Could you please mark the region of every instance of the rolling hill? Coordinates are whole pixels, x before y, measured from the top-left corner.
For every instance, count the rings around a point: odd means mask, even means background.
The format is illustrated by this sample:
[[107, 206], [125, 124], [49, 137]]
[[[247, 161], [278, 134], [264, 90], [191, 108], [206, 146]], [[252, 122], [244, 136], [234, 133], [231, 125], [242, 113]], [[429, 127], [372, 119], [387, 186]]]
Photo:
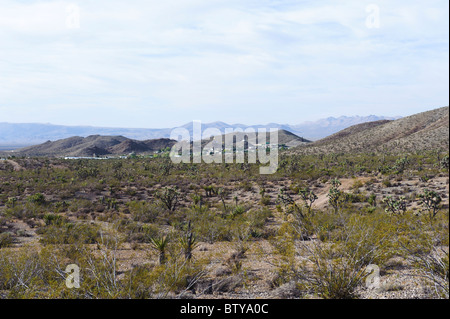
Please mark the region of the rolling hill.
[[426, 150], [448, 150], [449, 146], [449, 106], [440, 108], [391, 121], [376, 121], [352, 126], [339, 132], [306, 146], [300, 146], [292, 150], [291, 152], [305, 154], [330, 153], [365, 152], [412, 152]]
[[[311, 143], [311, 141], [307, 140], [292, 133], [288, 131], [280, 129], [282, 130], [278, 130], [278, 145], [284, 145], [289, 148], [295, 147], [301, 145]], [[228, 137], [233, 136], [234, 142], [239, 142], [244, 140], [244, 145], [246, 149], [248, 146], [247, 137], [245, 133], [237, 132], [235, 133], [231, 133], [221, 136], [222, 140], [222, 143], [224, 143]], [[202, 147], [209, 143], [214, 139], [210, 137], [210, 139], [202, 141]], [[270, 133], [266, 131], [266, 143], [271, 142], [270, 137]], [[256, 143], [260, 143], [258, 139], [258, 135], [256, 135]]]
[[[131, 139], [121, 136], [110, 136], [93, 135], [86, 137], [81, 137], [77, 136], [55, 141], [48, 141], [38, 145], [23, 148], [4, 154], [19, 156], [36, 156], [81, 157], [103, 156], [112, 155], [126, 155], [132, 153], [140, 154], [145, 153], [149, 153], [172, 147], [177, 141], [165, 138], [148, 140], [142, 141]], [[293, 147], [311, 142], [284, 130], [279, 130], [278, 138], [279, 144], [283, 144], [289, 147]], [[244, 133], [229, 133], [236, 136], [236, 141], [244, 140]], [[212, 139], [202, 141], [203, 147], [213, 140]], [[266, 136], [266, 142], [270, 141], [269, 132]], [[249, 144], [245, 141], [245, 148]], [[221, 136], [223, 142], [225, 135]]]
[[72, 137], [65, 139], [54, 141], [50, 141], [34, 146], [24, 148], [8, 153], [9, 155], [24, 156], [56, 156], [79, 157], [90, 157], [95, 155], [99, 156], [112, 155], [123, 155], [133, 153], [148, 153], [171, 147], [177, 142], [169, 139], [157, 139], [141, 141], [131, 139], [121, 136], [108, 136], [92, 135], [87, 137]]

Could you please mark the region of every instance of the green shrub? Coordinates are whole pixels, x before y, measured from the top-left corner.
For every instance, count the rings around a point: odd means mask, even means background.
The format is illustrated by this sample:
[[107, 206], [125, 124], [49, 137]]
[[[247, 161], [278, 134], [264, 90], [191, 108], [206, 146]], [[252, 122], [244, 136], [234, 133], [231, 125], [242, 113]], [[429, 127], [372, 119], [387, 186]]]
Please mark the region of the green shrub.
[[37, 233], [41, 235], [41, 242], [44, 244], [72, 244], [76, 243], [83, 244], [91, 244], [95, 243], [100, 239], [101, 235], [100, 228], [98, 225], [94, 225], [81, 223], [62, 223], [60, 224], [51, 224], [47, 226], [40, 228]]
[[13, 242], [13, 237], [11, 233], [7, 232], [3, 233], [0, 233], [0, 249], [3, 248], [11, 246]]
[[36, 193], [36, 194], [30, 196], [26, 199], [31, 203], [38, 204], [38, 205], [42, 205], [46, 204], [46, 200], [44, 195], [40, 193]]

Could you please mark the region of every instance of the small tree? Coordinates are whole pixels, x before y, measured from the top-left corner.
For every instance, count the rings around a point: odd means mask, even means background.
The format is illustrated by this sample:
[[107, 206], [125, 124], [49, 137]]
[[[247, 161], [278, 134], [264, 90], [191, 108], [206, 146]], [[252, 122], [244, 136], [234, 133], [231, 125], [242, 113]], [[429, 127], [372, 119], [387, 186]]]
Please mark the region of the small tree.
[[396, 169], [397, 174], [403, 173], [403, 172], [408, 164], [409, 164], [409, 160], [406, 156], [402, 158], [397, 160], [394, 166], [395, 171]]
[[168, 210], [173, 211], [174, 211], [179, 202], [180, 193], [176, 187], [165, 187], [161, 192], [157, 192], [155, 196], [161, 201]]
[[332, 185], [327, 196], [329, 199], [329, 204], [334, 208], [335, 212], [336, 213], [337, 213], [341, 202], [342, 193], [339, 189], [341, 182], [336, 178], [331, 181], [331, 185]]
[[436, 192], [425, 189], [423, 194], [419, 194], [420, 203], [428, 210], [429, 214], [430, 220], [433, 220], [437, 214], [438, 211], [440, 207], [440, 204], [442, 200], [441, 196]]
[[294, 199], [288, 194], [284, 188], [281, 188], [277, 197], [277, 202], [282, 203], [286, 209], [292, 208], [295, 212], [299, 214], [302, 219], [305, 217], [302, 212], [301, 208], [299, 207], [298, 206]]
[[200, 209], [202, 206], [202, 196], [199, 194], [195, 194], [193, 195], [192, 196], [193, 206], [197, 206], [198, 205]]
[[318, 198], [316, 194], [311, 190], [307, 187], [306, 187], [299, 190], [299, 194], [304, 202], [305, 202], [305, 206], [307, 207], [309, 214], [311, 211], [311, 209], [313, 204], [317, 199]]

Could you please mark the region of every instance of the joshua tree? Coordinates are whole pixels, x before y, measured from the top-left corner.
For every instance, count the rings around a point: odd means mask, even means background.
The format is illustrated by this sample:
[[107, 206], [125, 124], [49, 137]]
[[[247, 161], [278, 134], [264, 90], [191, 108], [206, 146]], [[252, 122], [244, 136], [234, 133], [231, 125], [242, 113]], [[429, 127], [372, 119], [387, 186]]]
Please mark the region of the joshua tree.
[[162, 175], [164, 176], [168, 176], [173, 168], [174, 166], [172, 162], [169, 158], [170, 157], [165, 157], [160, 165], [160, 170], [162, 171]]
[[433, 220], [437, 213], [440, 206], [440, 204], [442, 200], [441, 196], [436, 192], [425, 189], [423, 194], [419, 194], [419, 198], [422, 205], [424, 205], [427, 210], [428, 210], [430, 218], [430, 220]]
[[407, 157], [408, 156], [406, 156], [402, 158], [397, 160], [395, 164], [394, 168], [397, 172], [398, 173], [402, 173], [405, 169], [407, 165], [408, 163], [409, 165], [409, 161]]
[[387, 197], [383, 199], [383, 203], [387, 204], [386, 205], [385, 211], [394, 215], [406, 213], [406, 200], [404, 196], [402, 196], [397, 199], [396, 199], [391, 196], [387, 196]]
[[281, 188], [277, 197], [277, 201], [282, 203], [285, 207], [286, 208], [290, 206], [294, 209], [295, 212], [299, 213], [299, 214], [302, 219], [305, 217], [302, 212], [301, 208], [299, 207], [298, 206], [293, 198], [288, 194], [284, 188]]
[[328, 196], [330, 205], [334, 208], [335, 212], [337, 213], [341, 200], [342, 194], [342, 192], [338, 189], [341, 184], [339, 180], [335, 178], [331, 182], [332, 185], [327, 196]]
[[206, 197], [212, 197], [216, 192], [215, 188], [214, 187], [214, 186], [209, 185], [211, 186], [205, 186], [204, 188], [206, 195]]
[[314, 192], [307, 187], [306, 187], [299, 190], [299, 194], [304, 202], [305, 202], [305, 206], [307, 207], [309, 214], [311, 211], [311, 209], [313, 204], [317, 199], [318, 198], [316, 194], [314, 194]]
[[161, 201], [168, 210], [173, 211], [174, 211], [179, 202], [180, 193], [176, 187], [165, 187], [161, 192], [157, 192], [155, 196]]

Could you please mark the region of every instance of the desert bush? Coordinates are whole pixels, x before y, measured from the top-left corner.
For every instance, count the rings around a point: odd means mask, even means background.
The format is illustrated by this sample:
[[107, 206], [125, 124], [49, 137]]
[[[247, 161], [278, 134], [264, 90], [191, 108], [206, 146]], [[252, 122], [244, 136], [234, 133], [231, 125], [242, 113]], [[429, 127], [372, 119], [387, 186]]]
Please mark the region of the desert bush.
[[36, 194], [30, 196], [26, 199], [31, 203], [33, 203], [39, 205], [45, 205], [46, 203], [46, 199], [44, 195], [40, 193], [36, 193]]
[[61, 226], [64, 221], [63, 217], [60, 215], [54, 214], [52, 213], [48, 213], [44, 215], [43, 219], [45, 223], [47, 226], [52, 225]]
[[54, 224], [52, 223], [47, 226], [41, 228], [37, 231], [41, 236], [41, 242], [44, 244], [70, 244], [75, 243], [92, 244], [98, 241], [101, 235], [100, 228], [98, 225], [94, 225], [82, 223], [64, 223]]
[[324, 245], [316, 244], [311, 247], [305, 246], [310, 255], [300, 264], [295, 276], [301, 288], [309, 292], [312, 292], [325, 299], [352, 299], [358, 297], [357, 290], [363, 283], [367, 276], [366, 267], [369, 264], [363, 264], [348, 252], [335, 245]]
[[10, 232], [6, 232], [4, 233], [0, 233], [0, 249], [3, 248], [8, 247], [12, 245], [14, 240], [12, 235]]
[[[410, 262], [417, 271], [416, 276], [423, 279], [426, 285], [431, 287], [436, 297], [448, 299], [449, 297], [449, 261], [448, 238], [448, 231], [443, 235], [447, 238], [443, 241], [447, 243], [446, 246], [436, 246], [436, 240], [435, 235], [429, 232], [422, 232], [420, 239], [406, 240], [403, 237], [400, 242], [400, 251], [406, 260]], [[421, 230], [427, 229], [424, 226]]]
[[143, 201], [138, 202], [136, 201], [130, 201], [127, 206], [131, 214], [131, 218], [135, 221], [146, 223], [150, 223], [155, 222], [158, 216], [161, 212], [161, 207], [154, 203], [150, 203]]

